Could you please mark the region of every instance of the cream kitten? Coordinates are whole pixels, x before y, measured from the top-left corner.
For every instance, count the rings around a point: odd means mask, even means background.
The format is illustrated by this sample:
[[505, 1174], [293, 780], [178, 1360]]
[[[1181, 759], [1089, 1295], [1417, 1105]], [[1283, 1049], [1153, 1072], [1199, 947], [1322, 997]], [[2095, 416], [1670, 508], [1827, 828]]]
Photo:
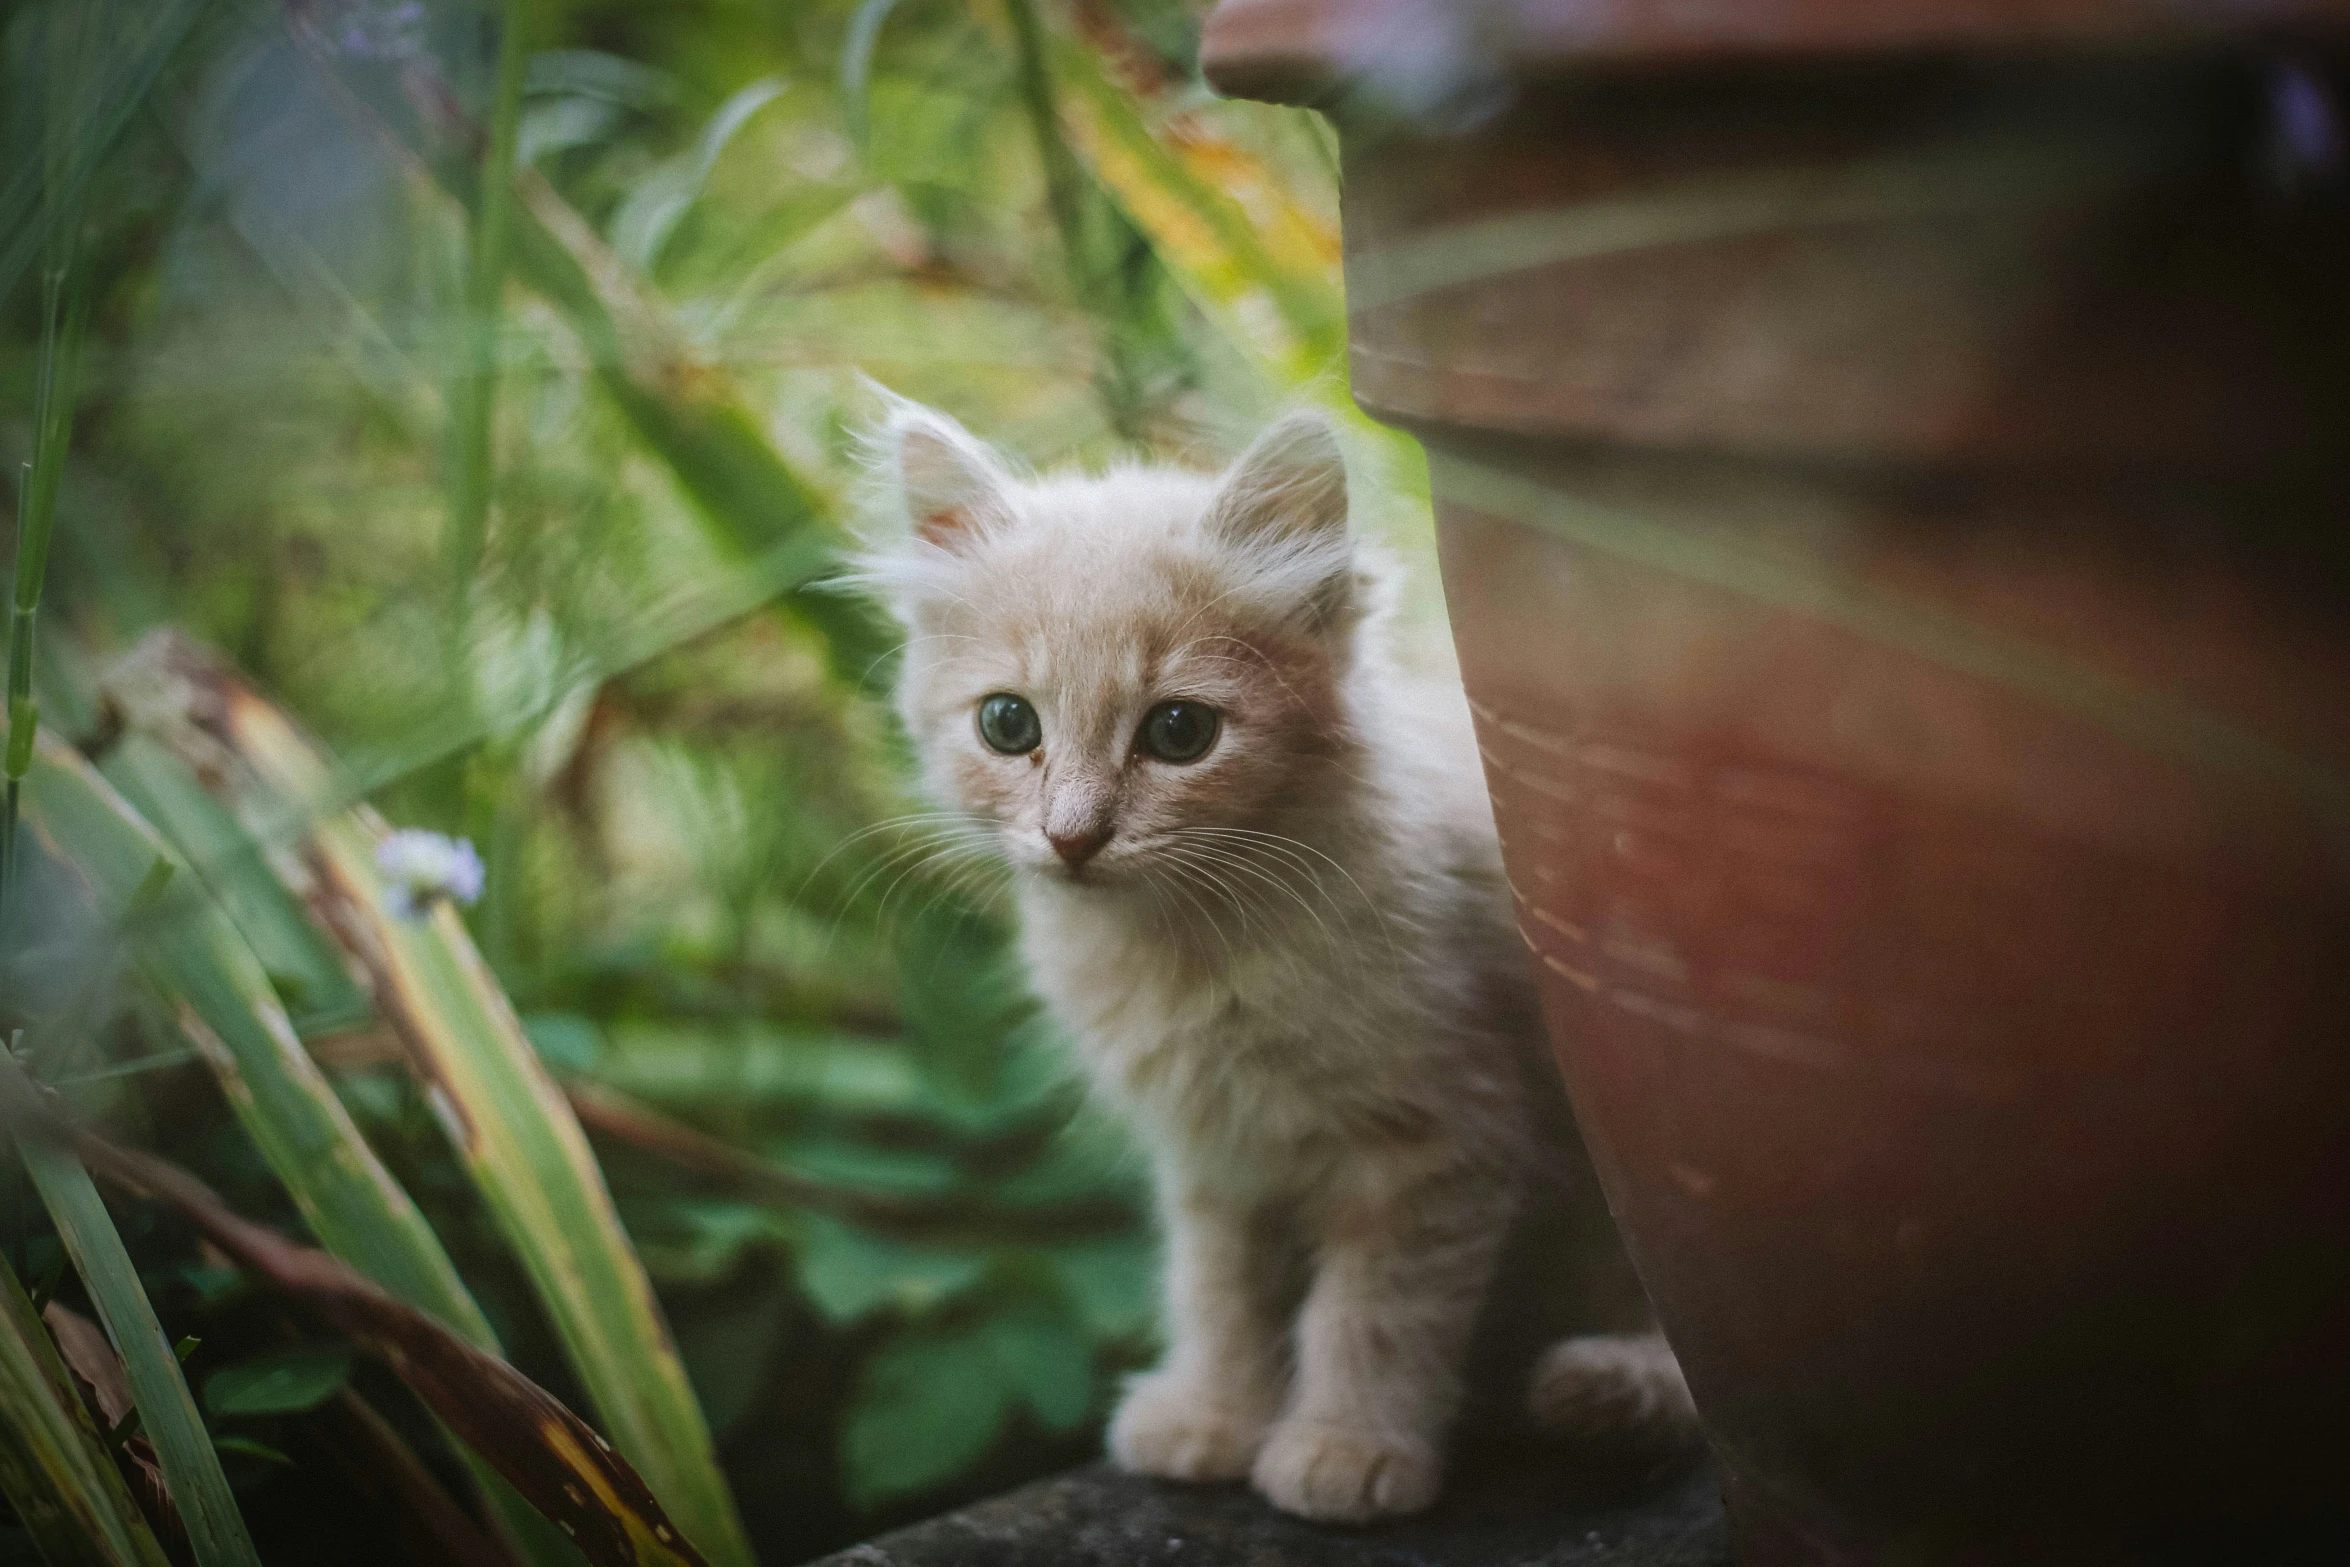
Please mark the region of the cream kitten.
[[[1127, 1469], [1189, 1481], [1247, 1477], [1279, 1507], [1314, 1518], [1357, 1521], [1424, 1508], [1441, 1488], [1442, 1440], [1463, 1399], [1463, 1364], [1498, 1255], [1542, 1146], [1531, 1121], [1550, 1080], [1466, 715], [1458, 698], [1405, 680], [1384, 648], [1381, 579], [1349, 535], [1344, 460], [1327, 422], [1305, 414], [1275, 424], [1222, 479], [1159, 467], [1025, 480], [943, 415], [901, 404], [886, 432], [883, 462], [903, 534], [869, 557], [866, 572], [910, 631], [898, 700], [933, 792], [984, 828], [1014, 868], [1025, 956], [1037, 990], [1073, 1038], [1098, 1091], [1127, 1114], [1153, 1153], [1166, 1235], [1167, 1358], [1131, 1385], [1109, 1431], [1112, 1454]], [[1572, 1339], [1546, 1356], [1532, 1394], [1537, 1416], [1569, 1424], [1610, 1418], [1686, 1430], [1688, 1397], [1661, 1339]]]

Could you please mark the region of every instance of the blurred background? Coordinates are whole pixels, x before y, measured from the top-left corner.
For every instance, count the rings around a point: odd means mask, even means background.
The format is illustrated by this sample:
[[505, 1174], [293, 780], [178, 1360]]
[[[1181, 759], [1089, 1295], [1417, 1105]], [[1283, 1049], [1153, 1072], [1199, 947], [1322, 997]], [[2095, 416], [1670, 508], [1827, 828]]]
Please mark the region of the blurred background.
[[[1035, 465], [1153, 456], [1214, 466], [1285, 403], [1344, 404], [1334, 141], [1310, 114], [1214, 100], [1197, 76], [1194, 0], [709, 0], [658, 6], [576, 0], [54, 0], [7, 4], [0, 214], [0, 435], [10, 560], [51, 527], [28, 663], [42, 737], [0, 952], [0, 1029], [20, 1030], [20, 1064], [112, 1135], [196, 1172], [236, 1210], [300, 1236], [326, 1211], [211, 1035], [282, 1016], [332, 1089], [301, 1114], [350, 1125], [415, 1205], [509, 1360], [601, 1427], [638, 1368], [589, 1348], [573, 1297], [649, 1275], [751, 1547], [784, 1563], [1091, 1454], [1118, 1374], [1151, 1355], [1152, 1261], [1141, 1176], [1118, 1131], [1084, 1110], [1011, 964], [994, 873], [932, 852], [885, 712], [894, 641], [869, 608], [824, 582], [859, 523], [859, 437], [878, 404], [864, 378], [941, 407]], [[200, 1340], [185, 1366], [242, 1517], [272, 1559], [416, 1560], [416, 1549], [316, 1424], [359, 1399], [456, 1492], [463, 1475], [418, 1404], [159, 1207], [117, 1199], [112, 1213], [167, 1338]], [[563, 1284], [521, 1191], [546, 1173], [462, 1150], [474, 1105], [414, 1068], [419, 1022], [385, 1003], [385, 962], [304, 888], [305, 836], [329, 818], [461, 838], [479, 854], [478, 894], [434, 941], [477, 951], [565, 1102], [501, 1113], [584, 1123], [620, 1223], [603, 1286]], [[305, 730], [322, 786], [284, 789], [272, 818], [183, 722], [190, 667], [243, 682]], [[32, 1306], [103, 1309], [62, 1257], [53, 1198], [0, 1156], [0, 1247]], [[113, 898], [60, 803], [85, 759], [103, 769], [115, 831], [153, 832], [177, 892]], [[1362, 523], [1424, 562], [1424, 482], [1411, 449], [1357, 421]], [[225, 1024], [160, 949], [225, 912], [229, 968], [267, 977]], [[501, 1014], [451, 1003], [450, 1051], [498, 1048]], [[1426, 570], [1408, 616], [1424, 649], [1442, 642]], [[0, 1519], [0, 1560], [37, 1559], [22, 1521]], [[212, 653], [146, 644], [168, 626]]]

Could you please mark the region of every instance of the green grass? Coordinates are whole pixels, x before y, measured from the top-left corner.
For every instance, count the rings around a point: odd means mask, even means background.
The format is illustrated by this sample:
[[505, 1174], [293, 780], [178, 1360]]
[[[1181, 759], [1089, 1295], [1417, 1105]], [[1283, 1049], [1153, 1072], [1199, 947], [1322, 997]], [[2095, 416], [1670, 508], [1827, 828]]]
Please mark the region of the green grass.
[[[69, 6], [53, 0], [8, 13], [0, 242], [0, 447], [34, 463], [15, 521], [14, 752], [26, 821], [0, 926], [0, 1009], [66, 1110], [197, 1173], [242, 1213], [322, 1246], [479, 1348], [494, 1347], [604, 1432], [708, 1560], [799, 1559], [915, 1511], [1089, 1454], [1118, 1374], [1150, 1353], [1151, 1263], [1136, 1161], [1079, 1100], [1009, 956], [1001, 910], [934, 877], [882, 822], [911, 806], [883, 704], [894, 641], [870, 606], [824, 585], [855, 534], [867, 373], [1047, 463], [1146, 451], [1216, 460], [1285, 397], [1329, 397], [1338, 311], [1328, 167], [1312, 135], [1267, 112], [1198, 105], [1179, 8], [1112, 7], [1087, 32], [1057, 3], [899, 8], [873, 1], [677, 15], [612, 4], [245, 9], [197, 4]], [[198, 1337], [206, 1376], [332, 1354], [334, 1331], [204, 1250], [173, 1213], [118, 1192], [113, 1214], [156, 1334]], [[227, 1403], [167, 1429], [200, 1519], [287, 1528], [292, 1494], [349, 1488], [314, 1437], [334, 1410]], [[19, 1323], [0, 1397], [40, 1422], [101, 1560], [142, 1560], [138, 1521]], [[411, 923], [388, 911], [372, 860], [382, 821], [469, 837], [488, 865], [482, 901]], [[0, 1203], [0, 1257], [45, 1275], [60, 1238], [40, 1203]], [[364, 1366], [346, 1391], [419, 1452], [451, 1438]], [[573, 1554], [480, 1463], [466, 1481], [534, 1560]], [[193, 679], [167, 643], [123, 656], [163, 625], [218, 648], [239, 676]], [[1215, 177], [1242, 168], [1287, 216], [1259, 234]], [[0, 1472], [18, 1517], [55, 1485], [19, 1463]], [[55, 39], [77, 50], [65, 89], [33, 91]], [[95, 1310], [102, 1282], [66, 1268], [64, 1296]]]

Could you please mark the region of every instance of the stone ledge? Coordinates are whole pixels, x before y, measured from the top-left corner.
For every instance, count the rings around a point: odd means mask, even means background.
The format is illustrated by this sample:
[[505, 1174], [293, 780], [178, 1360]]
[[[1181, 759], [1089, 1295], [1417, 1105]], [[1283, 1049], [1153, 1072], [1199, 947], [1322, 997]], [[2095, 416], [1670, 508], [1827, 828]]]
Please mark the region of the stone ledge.
[[822, 1559], [811, 1567], [1729, 1567], [1727, 1526], [1711, 1471], [1691, 1469], [1631, 1489], [1621, 1484], [1578, 1498], [1556, 1470], [1541, 1472], [1514, 1457], [1491, 1463], [1463, 1453], [1447, 1497], [1427, 1515], [1365, 1530], [1317, 1526], [1276, 1512], [1241, 1486], [1190, 1487], [1131, 1477], [1100, 1464], [1033, 1485]]

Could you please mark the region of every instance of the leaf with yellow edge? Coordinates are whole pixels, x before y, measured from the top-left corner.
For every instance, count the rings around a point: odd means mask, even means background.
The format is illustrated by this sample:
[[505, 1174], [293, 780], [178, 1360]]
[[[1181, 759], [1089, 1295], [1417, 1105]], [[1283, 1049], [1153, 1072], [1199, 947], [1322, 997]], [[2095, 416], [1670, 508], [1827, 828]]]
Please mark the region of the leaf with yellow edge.
[[1216, 134], [1198, 115], [1171, 115], [1154, 128], [1130, 92], [1107, 75], [1096, 50], [1065, 39], [1053, 55], [1063, 117], [1073, 143], [1096, 177], [1146, 235], [1163, 263], [1240, 350], [1283, 387], [1314, 383], [1339, 368], [1346, 344], [1343, 292], [1338, 285], [1339, 237], [1289, 193], [1282, 179], [1244, 148]]
[[141, 656], [168, 669], [148, 672], [152, 685], [184, 693], [177, 716], [148, 708], [139, 720], [228, 794], [231, 807], [263, 842], [301, 848], [272, 858], [302, 880], [296, 891], [370, 975], [377, 1008], [399, 1039], [464, 1167], [521, 1264], [602, 1424], [682, 1530], [724, 1567], [750, 1567], [751, 1553], [705, 1422], [644, 1270], [627, 1238], [584, 1133], [454, 911], [444, 901], [411, 918], [392, 910], [375, 859], [386, 829], [371, 810], [339, 808], [338, 781], [323, 753], [288, 717], [191, 644], [168, 640], [152, 642]]
[[45, 1559], [56, 1567], [165, 1567], [166, 1559], [69, 1381], [66, 1370], [14, 1272], [0, 1256], [0, 1489]]
[[594, 1567], [704, 1567], [706, 1560], [672, 1523], [646, 1483], [606, 1442], [556, 1399], [499, 1358], [477, 1349], [432, 1318], [399, 1301], [326, 1252], [299, 1245], [240, 1216], [194, 1176], [160, 1159], [83, 1134], [72, 1145], [82, 1161], [111, 1184], [173, 1208], [213, 1245], [271, 1285], [319, 1314], [358, 1350], [380, 1359], [457, 1435], [560, 1528]]
[[[222, 847], [234, 821], [212, 823], [213, 860], [172, 881], [135, 931], [143, 965], [173, 1006], [179, 1027], [211, 1070], [236, 1115], [320, 1242], [370, 1278], [494, 1354], [498, 1342], [430, 1225], [365, 1141], [319, 1068], [305, 1051], [257, 958], [214, 896], [227, 874], [264, 874], [260, 855], [247, 840], [241, 855]], [[185, 826], [214, 804], [184, 765], [147, 736], [131, 732], [114, 747], [104, 777], [77, 753], [46, 735], [26, 785], [27, 826], [59, 860], [81, 873], [101, 907], [128, 907], [156, 863], [181, 863], [140, 809]], [[555, 1565], [574, 1558], [492, 1474], [479, 1476], [503, 1524], [534, 1561]], [[250, 921], [271, 912], [280, 923], [300, 918], [298, 909], [268, 910], [264, 895], [285, 899], [282, 887], [248, 887], [239, 905]], [[136, 806], [113, 786], [118, 780], [137, 800]]]

